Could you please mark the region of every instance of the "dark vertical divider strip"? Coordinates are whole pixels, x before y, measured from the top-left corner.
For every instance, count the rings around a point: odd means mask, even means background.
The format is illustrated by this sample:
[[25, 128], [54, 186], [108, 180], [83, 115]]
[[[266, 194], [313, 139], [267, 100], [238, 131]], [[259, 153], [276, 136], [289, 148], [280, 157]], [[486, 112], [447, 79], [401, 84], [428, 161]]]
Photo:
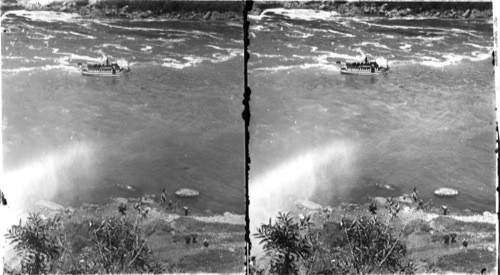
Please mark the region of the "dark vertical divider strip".
[[249, 59], [249, 54], [247, 50], [250, 43], [249, 38], [249, 30], [248, 11], [252, 9], [253, 2], [251, 1], [242, 0], [243, 8], [243, 12], [244, 54], [244, 97], [243, 101], [244, 109], [242, 113], [242, 116], [245, 122], [245, 178], [246, 192], [245, 196], [246, 202], [246, 218], [245, 216], [246, 224], [245, 226], [246, 228], [245, 238], [246, 242], [246, 273], [249, 274], [249, 270], [250, 266], [249, 263], [251, 247], [249, 222], [249, 207], [250, 199], [248, 195], [249, 194], [248, 175], [250, 168], [249, 141], [250, 137], [248, 127], [250, 123], [250, 117], [251, 117], [249, 104], [250, 100], [251, 90], [248, 84], [248, 78], [247, 63]]

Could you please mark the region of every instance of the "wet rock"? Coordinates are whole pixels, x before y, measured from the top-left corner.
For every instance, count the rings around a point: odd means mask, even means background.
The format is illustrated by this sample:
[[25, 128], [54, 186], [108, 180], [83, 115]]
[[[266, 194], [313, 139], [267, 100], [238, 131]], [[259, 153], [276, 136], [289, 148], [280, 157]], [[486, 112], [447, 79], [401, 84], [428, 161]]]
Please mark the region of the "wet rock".
[[207, 11], [203, 17], [203, 20], [208, 20], [210, 18], [211, 12], [212, 11]]
[[306, 214], [306, 216], [312, 217], [319, 214], [321, 212], [318, 210], [311, 210], [310, 212], [309, 210]]
[[401, 16], [407, 16], [411, 14], [412, 12], [413, 11], [409, 8], [406, 9], [402, 10], [399, 12], [400, 17]]
[[229, 20], [235, 20], [239, 18], [239, 15], [236, 13], [232, 11], [230, 11], [226, 13], [226, 19]]
[[304, 200], [303, 199], [296, 201], [296, 203], [295, 204], [297, 208], [307, 210], [321, 210], [322, 208], [322, 206], [318, 204], [308, 200]]
[[50, 210], [63, 211], [64, 209], [64, 207], [63, 206], [53, 202], [45, 200], [40, 200], [36, 202], [36, 204], [38, 207]]
[[382, 206], [386, 204], [387, 203], [387, 199], [383, 197], [375, 197], [370, 199], [379, 206]]
[[140, 201], [140, 198], [128, 198], [128, 201], [132, 203], [136, 203]]
[[253, 15], [260, 15], [262, 13], [262, 9], [258, 7], [254, 7], [251, 11], [250, 14]]
[[152, 12], [148, 10], [149, 11], [143, 12], [142, 11], [139, 15], [141, 16], [139, 17], [143, 19], [151, 17], [152, 13]]
[[469, 17], [471, 10], [469, 9], [465, 11], [464, 14], [461, 15], [466, 18]]
[[429, 232], [431, 229], [427, 222], [425, 220], [419, 219], [414, 219], [416, 220], [412, 220], [404, 227], [403, 232], [406, 236], [407, 236], [415, 232], [416, 233], [422, 231]]
[[435, 195], [439, 197], [454, 197], [459, 195], [458, 191], [454, 189], [448, 188], [439, 188], [434, 191], [434, 195]]
[[93, 211], [97, 209], [98, 207], [97, 205], [89, 203], [84, 203], [81, 205], [81, 209], [89, 211]]
[[113, 202], [126, 204], [130, 201], [128, 199], [120, 197], [116, 197], [111, 199]]
[[387, 4], [388, 3], [384, 4], [380, 7], [380, 13], [382, 13], [386, 12]]
[[150, 199], [155, 200], [157, 196], [158, 195], [152, 194], [147, 194], [143, 196], [145, 199]]
[[405, 203], [406, 203], [410, 204], [414, 202], [413, 201], [410, 197], [406, 196], [400, 196], [394, 199], [398, 202]]
[[480, 11], [476, 9], [474, 9], [471, 11], [470, 18], [472, 19], [482, 17], [482, 15]]
[[398, 10], [396, 9], [392, 9], [391, 11], [387, 12], [387, 16], [391, 17], [397, 14], [398, 14]]
[[329, 213], [333, 212], [334, 210], [334, 208], [330, 206], [326, 206], [323, 210]]
[[210, 20], [215, 21], [219, 20], [223, 20], [224, 19], [223, 14], [222, 14], [217, 11], [213, 11], [211, 14]]
[[180, 189], [175, 192], [175, 195], [179, 197], [197, 197], [201, 194], [197, 191], [192, 189], [184, 188], [182, 189]]
[[154, 204], [155, 202], [153, 199], [149, 198], [142, 198], [141, 201], [143, 204]]

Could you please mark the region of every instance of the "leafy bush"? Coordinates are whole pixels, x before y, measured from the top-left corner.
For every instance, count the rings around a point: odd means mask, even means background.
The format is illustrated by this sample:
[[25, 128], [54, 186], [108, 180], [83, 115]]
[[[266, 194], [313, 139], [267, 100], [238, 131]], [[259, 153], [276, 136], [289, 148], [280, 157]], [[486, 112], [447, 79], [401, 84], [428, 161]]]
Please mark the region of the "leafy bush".
[[343, 218], [341, 222], [327, 222], [321, 227], [317, 227], [311, 222], [309, 217], [302, 218], [298, 223], [293, 221], [289, 216], [279, 213], [276, 223], [272, 224], [270, 220], [268, 225], [262, 225], [255, 235], [264, 245], [264, 249], [270, 260], [270, 272], [281, 274], [294, 274], [300, 271], [309, 274], [346, 274], [389, 273], [402, 272], [409, 275], [414, 272], [416, 268], [412, 262], [405, 261], [406, 246], [399, 241], [399, 237], [395, 237], [390, 226], [377, 220], [376, 216], [368, 218], [363, 217], [352, 220]]
[[81, 254], [82, 259], [77, 264], [72, 266], [70, 272], [83, 273], [111, 273], [131, 271], [148, 272], [151, 266], [150, 259], [151, 251], [142, 237], [139, 233], [139, 229], [134, 227], [132, 224], [122, 219], [113, 218], [104, 220], [100, 223], [90, 223], [89, 231], [92, 238], [91, 245], [84, 248]]
[[[342, 253], [336, 262], [338, 267], [349, 272], [355, 271], [357, 273], [370, 273], [388, 271], [393, 273], [399, 271], [402, 266], [400, 261], [406, 255], [406, 246], [399, 242], [399, 238], [392, 236], [392, 229], [386, 224], [379, 221], [375, 217], [369, 218], [363, 218], [352, 220], [345, 220], [341, 222], [341, 232], [345, 234], [348, 245], [343, 247]], [[350, 261], [345, 261], [345, 255], [350, 255]]]
[[50, 271], [54, 267], [53, 262], [58, 259], [60, 253], [59, 251], [62, 247], [57, 235], [52, 231], [59, 226], [59, 217], [55, 217], [44, 221], [37, 212], [36, 214], [30, 214], [24, 226], [19, 220], [19, 225], [13, 225], [6, 235], [6, 239], [12, 239], [11, 244], [15, 243], [14, 249], [22, 256], [21, 265], [21, 273], [35, 274], [46, 273]]
[[113, 218], [102, 220], [85, 220], [80, 224], [72, 223], [62, 224], [59, 218], [55, 218], [44, 221], [39, 214], [30, 214], [25, 225], [20, 224], [12, 226], [6, 237], [16, 244], [14, 248], [22, 258], [21, 273], [37, 274], [44, 273], [110, 273], [122, 273], [126, 272], [139, 273], [151, 272], [156, 273], [161, 273], [165, 271], [165, 267], [153, 259], [151, 251], [139, 228], [124, 219]]
[[393, 234], [392, 229], [388, 224], [378, 221], [376, 217], [363, 217], [352, 220], [343, 218], [340, 223], [330, 222], [325, 224], [322, 229], [314, 229], [310, 241], [312, 245], [314, 253], [312, 258], [308, 261], [307, 265], [311, 273], [338, 274], [348, 274], [389, 273], [402, 272], [406, 274], [410, 274], [414, 272], [416, 268], [412, 262], [405, 261], [406, 250], [406, 246], [399, 241]]
[[269, 224], [263, 224], [254, 235], [257, 238], [261, 239], [260, 244], [264, 243], [263, 247], [270, 259], [270, 272], [281, 274], [294, 274], [299, 272], [299, 263], [301, 259], [306, 259], [309, 255], [309, 245], [307, 241], [307, 237], [300, 232], [306, 229], [306, 224], [294, 222], [292, 218], [288, 215], [291, 213], [283, 214], [280, 212], [274, 224], [269, 219]]

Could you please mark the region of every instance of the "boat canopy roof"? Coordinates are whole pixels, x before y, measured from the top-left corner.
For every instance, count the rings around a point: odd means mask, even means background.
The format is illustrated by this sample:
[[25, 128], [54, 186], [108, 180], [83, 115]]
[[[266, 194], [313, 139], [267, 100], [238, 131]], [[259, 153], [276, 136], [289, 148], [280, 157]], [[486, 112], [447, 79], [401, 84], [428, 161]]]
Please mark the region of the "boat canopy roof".
[[367, 63], [363, 62], [346, 62], [346, 65], [352, 65], [361, 66], [365, 66], [378, 65], [378, 63], [374, 61], [372, 61]]

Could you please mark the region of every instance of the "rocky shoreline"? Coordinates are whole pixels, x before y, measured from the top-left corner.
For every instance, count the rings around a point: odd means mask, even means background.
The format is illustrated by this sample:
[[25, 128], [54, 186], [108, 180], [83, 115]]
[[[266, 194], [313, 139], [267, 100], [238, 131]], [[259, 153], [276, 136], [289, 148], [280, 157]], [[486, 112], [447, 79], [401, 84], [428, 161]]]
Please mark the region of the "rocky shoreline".
[[[3, 0], [2, 14], [7, 10], [16, 9], [55, 11], [59, 12], [76, 13], [86, 18], [126, 18], [134, 20], [161, 19], [200, 21], [228, 21], [243, 22], [243, 5], [238, 1], [144, 1], [88, 0], [55, 0], [42, 2], [33, 0]], [[424, 18], [469, 19], [487, 19], [493, 16], [492, 3], [476, 2], [444, 2], [440, 3], [432, 2], [371, 2], [321, 1], [256, 1], [248, 5], [250, 15], [261, 15], [265, 10], [274, 8], [297, 9], [310, 9], [320, 11], [335, 12], [343, 16], [373, 16], [395, 18], [413, 17]]]
[[[243, 18], [242, 13], [242, 6], [241, 2], [235, 1], [205, 1], [201, 2], [191, 1], [120, 1], [59, 0], [47, 1], [42, 2], [29, 0], [25, 1], [20, 0], [16, 3], [10, 3], [9, 10], [16, 9], [24, 9], [32, 11], [52, 11], [78, 14], [85, 18], [119, 18], [135, 20], [145, 20], [149, 19], [162, 20], [168, 19], [179, 20], [202, 21], [229, 21], [242, 22]], [[6, 11], [2, 8], [2, 13]]]
[[410, 17], [429, 18], [469, 19], [484, 18], [492, 18], [492, 3], [462, 2], [444, 2], [440, 3], [432, 2], [358, 2], [336, 1], [261, 1], [254, 2], [250, 14], [255, 15], [259, 15], [267, 9], [274, 8], [297, 9], [309, 9], [321, 11], [331, 11], [339, 13], [342, 16], [374, 16], [396, 18]]
[[[235, 273], [242, 272], [245, 252], [245, 215], [234, 214], [227, 212], [223, 214], [199, 213], [184, 212], [184, 207], [178, 205], [170, 206], [167, 202], [162, 202], [158, 196], [152, 195], [146, 195], [139, 198], [129, 198], [113, 197], [107, 204], [101, 205], [85, 203], [78, 207], [65, 207], [54, 202], [46, 200], [33, 200], [29, 209], [31, 213], [40, 213], [42, 219], [47, 220], [58, 218], [67, 226], [75, 225], [83, 225], [93, 220], [122, 219], [138, 226], [152, 251], [154, 256], [163, 264], [169, 267], [169, 272], [184, 273], [207, 271], [221, 273]], [[19, 274], [20, 259], [11, 245], [5, 245], [4, 270], [8, 274]], [[24, 225], [28, 212], [23, 212], [16, 220], [21, 218]], [[190, 241], [186, 240], [189, 235]]]
[[[307, 216], [311, 217], [311, 221], [319, 231], [329, 224], [338, 223], [344, 219], [358, 219], [362, 217], [375, 217], [379, 220], [386, 222], [392, 227], [395, 236], [400, 236], [400, 240], [406, 245], [407, 255], [417, 266], [416, 274], [427, 273], [441, 274], [450, 272], [457, 273], [479, 274], [483, 267], [487, 270], [486, 274], [497, 274], [498, 268], [496, 260], [496, 235], [497, 215], [491, 212], [475, 213], [469, 210], [454, 210], [445, 214], [443, 208], [427, 204], [423, 205], [407, 196], [403, 195], [395, 198], [376, 197], [370, 198], [366, 204], [358, 204], [344, 203], [335, 207], [321, 205], [309, 200], [297, 200], [291, 214], [296, 220], [300, 220]], [[263, 270], [268, 264], [268, 259], [262, 255], [257, 255], [256, 267]], [[399, 211], [393, 211], [395, 206]]]

